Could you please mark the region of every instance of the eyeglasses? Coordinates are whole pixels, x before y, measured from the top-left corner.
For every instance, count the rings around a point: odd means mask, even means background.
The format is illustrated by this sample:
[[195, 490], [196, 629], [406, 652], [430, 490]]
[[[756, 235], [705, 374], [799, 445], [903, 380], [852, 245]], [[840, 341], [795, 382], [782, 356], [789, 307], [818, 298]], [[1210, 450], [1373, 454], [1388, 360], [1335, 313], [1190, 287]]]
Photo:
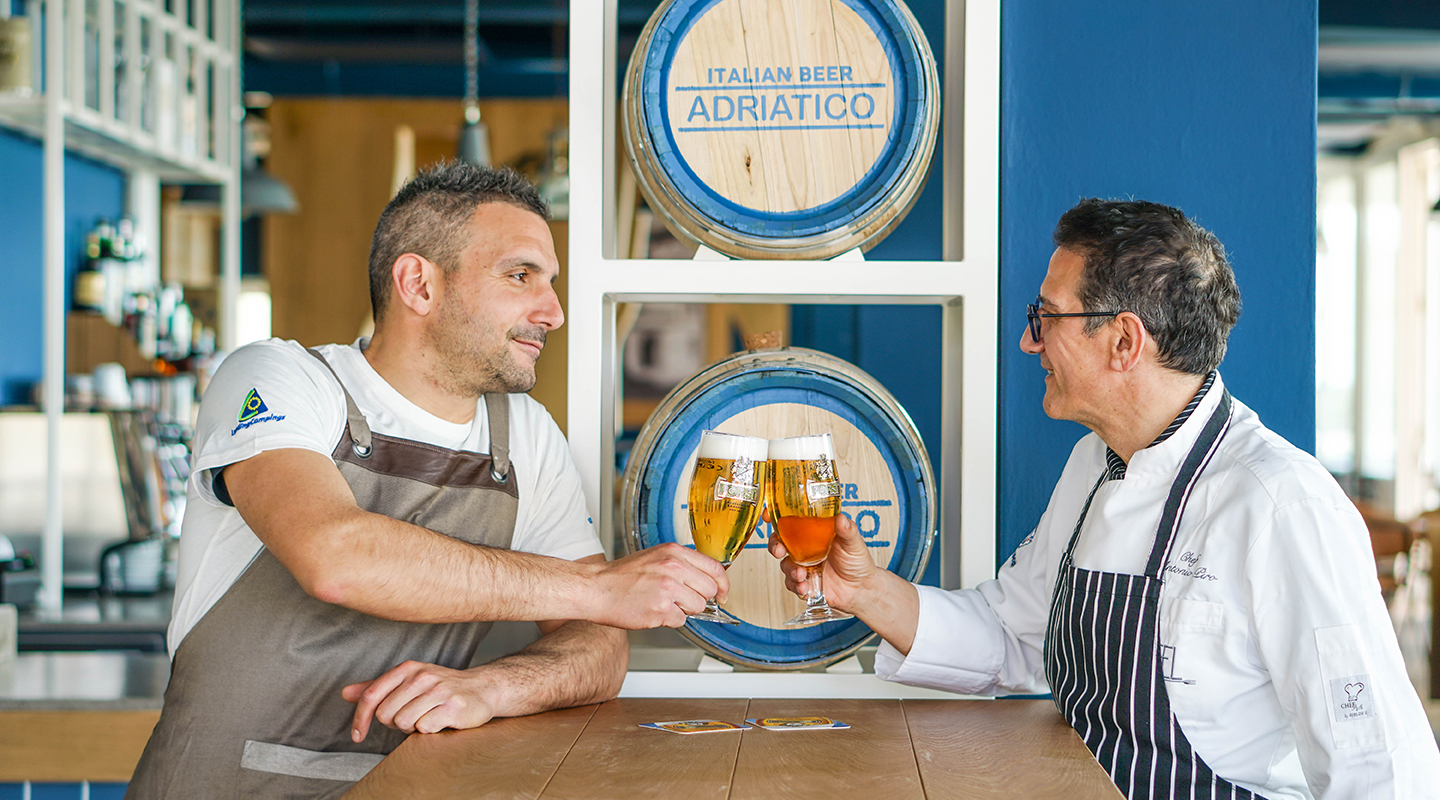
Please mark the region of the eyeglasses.
[[1034, 302], [1026, 305], [1026, 313], [1031, 339], [1037, 344], [1043, 342], [1040, 320], [1044, 318], [1089, 317], [1097, 317], [1114, 316], [1124, 312], [1117, 311], [1078, 312], [1068, 313], [1041, 313], [1039, 309], [1042, 303], [1042, 299], [1038, 295]]

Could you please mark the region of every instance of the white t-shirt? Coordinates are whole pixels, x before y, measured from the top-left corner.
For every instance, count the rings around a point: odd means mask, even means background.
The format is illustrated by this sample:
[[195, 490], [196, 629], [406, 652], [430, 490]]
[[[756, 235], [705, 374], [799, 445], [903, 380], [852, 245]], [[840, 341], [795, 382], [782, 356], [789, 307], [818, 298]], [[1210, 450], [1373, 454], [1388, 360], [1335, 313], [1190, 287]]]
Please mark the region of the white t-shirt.
[[[346, 404], [336, 377], [297, 342], [273, 339], [244, 346], [226, 358], [204, 393], [193, 441], [192, 471], [181, 535], [176, 593], [168, 640], [172, 655], [185, 635], [234, 583], [261, 549], [261, 543], [234, 508], [217, 500], [212, 481], [216, 470], [272, 449], [305, 448], [330, 457], [346, 426]], [[574, 560], [603, 552], [585, 505], [580, 478], [564, 437], [545, 408], [526, 394], [511, 394], [509, 449], [520, 495], [512, 550]], [[351, 345], [329, 345], [318, 348], [351, 394], [373, 432], [458, 450], [489, 453], [488, 418], [482, 397], [472, 422], [459, 424], [440, 419], [413, 404], [376, 373], [361, 353], [369, 340], [363, 338]]]
[[[1440, 798], [1440, 753], [1404, 664], [1381, 596], [1367, 530], [1352, 504], [1318, 462], [1265, 428], [1254, 413], [1236, 399], [1230, 428], [1192, 490], [1163, 573], [1158, 632], [1166, 657], [1166, 693], [1178, 723], [1197, 754], [1219, 775], [1268, 798]], [[1105, 444], [1093, 433], [1077, 443], [1035, 532], [1000, 569], [997, 579], [955, 593], [919, 586], [920, 612], [913, 646], [906, 657], [885, 643], [876, 655], [876, 673], [889, 680], [971, 694], [1045, 693], [1043, 646], [1057, 571], [1089, 492], [1107, 466]], [[1094, 571], [1143, 574], [1173, 477], [1224, 393], [1219, 378], [1174, 436], [1133, 456], [1121, 480], [1109, 480], [1096, 491], [1073, 554], [1074, 567]]]

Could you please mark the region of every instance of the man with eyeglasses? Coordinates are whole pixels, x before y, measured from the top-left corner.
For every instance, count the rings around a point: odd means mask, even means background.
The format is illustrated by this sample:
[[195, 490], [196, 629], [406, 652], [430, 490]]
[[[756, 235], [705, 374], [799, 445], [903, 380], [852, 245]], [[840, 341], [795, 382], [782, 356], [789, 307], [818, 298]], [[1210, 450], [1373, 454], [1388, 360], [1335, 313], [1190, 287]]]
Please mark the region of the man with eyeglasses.
[[[1046, 370], [1043, 409], [1053, 418], [1077, 421], [1094, 431], [1077, 442], [1038, 525], [991, 581], [956, 593], [916, 586], [874, 565], [853, 523], [843, 520], [822, 579], [831, 605], [853, 613], [883, 637], [875, 671], [889, 680], [971, 694], [1052, 693], [1056, 704], [1127, 797], [1440, 798], [1440, 751], [1406, 671], [1378, 584], [1367, 530], [1354, 507], [1320, 464], [1264, 427], [1254, 412], [1229, 395], [1217, 370], [1240, 310], [1240, 295], [1219, 240], [1175, 209], [1154, 203], [1089, 200], [1065, 213], [1054, 232], [1055, 251], [1019, 344]], [[805, 571], [785, 559], [787, 586], [803, 595]], [[784, 559], [784, 548], [772, 538], [771, 552]]]

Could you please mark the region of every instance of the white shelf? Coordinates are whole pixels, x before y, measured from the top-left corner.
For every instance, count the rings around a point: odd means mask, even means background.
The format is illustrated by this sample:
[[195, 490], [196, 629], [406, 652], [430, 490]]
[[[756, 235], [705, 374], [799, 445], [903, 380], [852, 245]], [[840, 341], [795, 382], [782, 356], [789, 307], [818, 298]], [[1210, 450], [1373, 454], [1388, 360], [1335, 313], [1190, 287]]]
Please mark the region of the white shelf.
[[[90, 110], [72, 110], [62, 101], [62, 114], [64, 118], [64, 146], [67, 151], [78, 153], [128, 172], [147, 171], [165, 183], [223, 183], [231, 178], [232, 170], [222, 162], [183, 155], [174, 149], [159, 147], [154, 136], [139, 132], [115, 120], [106, 120]], [[46, 98], [42, 95], [26, 98], [0, 98], [0, 126], [43, 141], [45, 133]]]
[[950, 2], [946, 22], [943, 127], [944, 260], [920, 262], [833, 261], [644, 261], [615, 259], [617, 172], [629, 167], [617, 162], [617, 0], [571, 0], [571, 59], [570, 84], [571, 182], [568, 313], [570, 330], [568, 435], [592, 513], [608, 548], [613, 548], [615, 410], [620, 367], [614, 329], [617, 303], [635, 301], [861, 303], [937, 304], [943, 308], [940, 527], [941, 584], [948, 588], [971, 586], [994, 575], [995, 543], [998, 341], [999, 2]]
[[[207, 0], [192, 4], [177, 2], [171, 14], [156, 0], [27, 0], [24, 14], [31, 22], [33, 97], [0, 97], [0, 126], [40, 139], [42, 146], [44, 213], [44, 323], [43, 396], [56, 401], [64, 397], [66, 236], [65, 152], [78, 153], [119, 168], [127, 174], [127, 212], [144, 238], [158, 247], [160, 181], [221, 183], [223, 240], [219, 305], [221, 348], [234, 346], [234, 311], [239, 294], [240, 124], [242, 115], [238, 61], [240, 25], [238, 0]], [[63, 502], [60, 475], [60, 402], [45, 403], [48, 426], [45, 524], [42, 541], [42, 608], [57, 609], [62, 605]], [[158, 278], [158, 260], [149, 264]], [[195, 19], [181, 17], [193, 8]]]

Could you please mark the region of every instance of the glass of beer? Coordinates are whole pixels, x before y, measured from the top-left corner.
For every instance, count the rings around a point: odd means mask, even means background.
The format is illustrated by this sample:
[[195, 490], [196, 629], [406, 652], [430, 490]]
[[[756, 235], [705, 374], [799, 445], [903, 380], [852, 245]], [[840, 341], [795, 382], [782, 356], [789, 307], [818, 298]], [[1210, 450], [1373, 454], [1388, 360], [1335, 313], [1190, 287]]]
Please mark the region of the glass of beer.
[[[688, 494], [688, 511], [692, 537], [697, 551], [718, 561], [727, 568], [749, 540], [759, 520], [765, 493], [768, 443], [766, 439], [707, 430], [702, 434], [695, 467]], [[703, 610], [689, 618], [728, 624], [738, 624], [738, 620], [721, 609], [712, 596]]]
[[840, 513], [842, 490], [836, 470], [832, 437], [826, 434], [771, 440], [769, 444], [770, 474], [768, 502], [777, 535], [795, 563], [807, 567], [809, 588], [805, 609], [784, 624], [791, 626], [803, 626], [838, 620], [851, 619], [852, 615], [831, 608], [825, 600], [821, 580], [822, 568], [835, 537], [836, 516]]

